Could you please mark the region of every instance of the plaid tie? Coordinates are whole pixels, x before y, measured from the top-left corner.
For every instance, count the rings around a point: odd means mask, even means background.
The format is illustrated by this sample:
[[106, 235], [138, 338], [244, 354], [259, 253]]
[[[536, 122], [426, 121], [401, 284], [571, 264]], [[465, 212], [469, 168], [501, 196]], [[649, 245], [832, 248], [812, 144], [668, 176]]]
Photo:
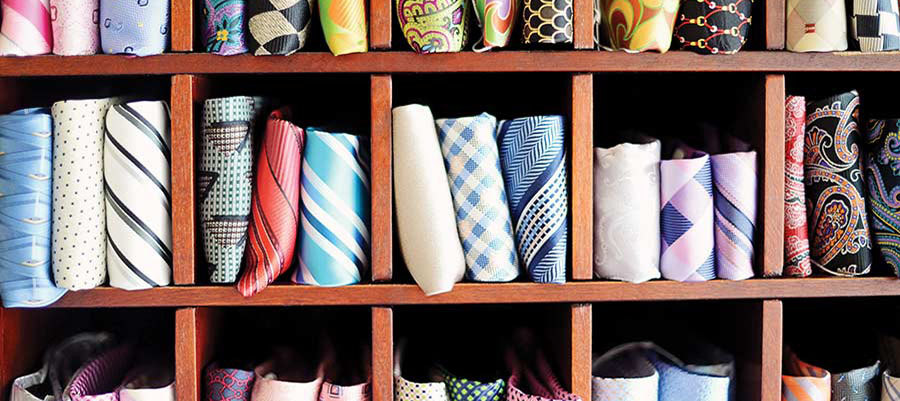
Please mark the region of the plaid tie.
[[661, 205], [661, 256], [660, 267], [663, 278], [680, 281], [703, 281], [715, 278], [714, 252], [712, 174], [709, 156], [702, 152], [691, 150], [678, 150], [676, 159], [662, 161], [660, 165]]
[[785, 264], [783, 274], [787, 276], [805, 277], [812, 274], [810, 259], [807, 223], [807, 213], [805, 199], [805, 190], [803, 182], [804, 172], [803, 161], [806, 109], [804, 97], [791, 96], [786, 99], [785, 118], [785, 196], [784, 227]]
[[710, 158], [712, 167], [714, 188], [714, 223], [716, 262], [716, 277], [734, 280], [741, 280], [753, 277], [754, 239], [757, 194], [756, 151], [714, 155]]

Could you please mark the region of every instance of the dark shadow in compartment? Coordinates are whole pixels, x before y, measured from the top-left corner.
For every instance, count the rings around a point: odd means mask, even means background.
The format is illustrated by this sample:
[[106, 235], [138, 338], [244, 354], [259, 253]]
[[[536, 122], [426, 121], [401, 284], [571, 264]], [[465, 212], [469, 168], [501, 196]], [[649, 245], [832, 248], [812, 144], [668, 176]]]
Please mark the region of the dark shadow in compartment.
[[171, 77], [165, 76], [121, 76], [117, 77], [97, 76], [90, 77], [54, 77], [0, 78], [0, 113], [7, 113], [24, 108], [37, 107], [51, 107], [54, 102], [64, 100], [89, 99], [121, 96], [125, 100], [165, 100], [168, 104], [170, 97]]

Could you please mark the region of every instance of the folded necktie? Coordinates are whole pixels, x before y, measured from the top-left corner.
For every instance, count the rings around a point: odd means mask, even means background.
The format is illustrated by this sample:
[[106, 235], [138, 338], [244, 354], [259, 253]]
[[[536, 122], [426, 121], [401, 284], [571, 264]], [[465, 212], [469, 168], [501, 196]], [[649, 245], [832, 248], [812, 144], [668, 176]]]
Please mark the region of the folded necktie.
[[757, 155], [755, 151], [717, 154], [710, 157], [714, 187], [714, 220], [716, 276], [723, 279], [741, 280], [753, 277], [754, 237], [756, 217], [757, 187]]
[[600, 0], [603, 20], [602, 25], [606, 27], [604, 34], [612, 50], [624, 50], [630, 52], [657, 51], [664, 53], [669, 50], [677, 11], [679, 6], [679, 0], [637, 0], [629, 2], [610, 0]]
[[497, 47], [505, 47], [509, 42], [514, 24], [518, 15], [518, 10], [519, 0], [473, 0], [476, 18], [482, 33], [481, 43], [475, 43], [475, 51], [485, 51]]
[[686, 400], [709, 401], [725, 401], [729, 400], [731, 380], [728, 376], [697, 371], [696, 368], [690, 368], [664, 354], [652, 351], [649, 355], [650, 361], [658, 371], [660, 379], [659, 388], [660, 401], [677, 401]]
[[688, 0], [681, 3], [675, 29], [675, 37], [683, 49], [691, 50], [701, 54], [733, 54], [739, 51], [744, 44], [749, 33], [751, 22], [752, 0], [726, 0], [722, 1], [704, 0]]
[[276, 357], [262, 364], [255, 368], [255, 377], [251, 400], [256, 401], [278, 401], [282, 400], [301, 401], [317, 401], [322, 388], [323, 378], [321, 369], [309, 373], [301, 372], [297, 365], [296, 356], [290, 352], [280, 352]]
[[458, 377], [453, 375], [446, 371], [444, 381], [448, 389], [450, 401], [499, 401], [505, 399], [506, 382], [501, 378], [491, 382], [484, 382]]
[[594, 239], [594, 277], [639, 283], [660, 277], [659, 265], [660, 261], [660, 141], [653, 141], [641, 144], [624, 143], [610, 148], [594, 148]]
[[790, 349], [785, 349], [784, 364], [782, 379], [782, 401], [800, 400], [817, 401], [830, 401], [832, 392], [831, 387], [832, 382], [830, 373], [826, 370], [809, 364], [800, 360]]
[[319, 8], [320, 20], [327, 45], [334, 55], [342, 55], [352, 53], [362, 53], [368, 50], [366, 15], [366, 2], [362, 0], [319, 0]]
[[847, 50], [847, 26], [845, 6], [845, 1], [827, 0], [787, 0], [786, 19], [786, 37], [785, 48], [790, 51], [801, 52], [826, 52]]
[[897, 2], [892, 1], [853, 0], [853, 14], [851, 20], [851, 32], [862, 52], [871, 52], [900, 50], [900, 13]]
[[872, 258], [865, 199], [863, 195], [863, 178], [859, 147], [863, 145], [858, 128], [859, 97], [856, 91], [852, 91], [807, 104], [807, 127], [804, 153], [806, 193], [810, 226], [812, 264], [831, 274], [842, 276], [856, 276], [869, 273], [872, 262]]
[[406, 339], [400, 339], [397, 343], [394, 353], [394, 397], [396, 401], [449, 401], [449, 396], [447, 385], [439, 379], [426, 382], [417, 382], [408, 380], [403, 377], [402, 368], [406, 350]]
[[175, 401], [174, 374], [173, 370], [174, 364], [167, 360], [167, 365], [152, 366], [154, 365], [142, 366], [129, 374], [118, 391], [119, 401]]
[[220, 368], [216, 362], [206, 368], [205, 373], [205, 401], [250, 401], [252, 392], [254, 385], [255, 374], [253, 371], [231, 368]]
[[46, 365], [37, 372], [29, 374], [16, 378], [13, 382], [9, 400], [12, 401], [55, 401], [52, 394], [41, 393], [33, 394], [29, 389], [35, 388], [36, 390], [47, 381], [47, 367]]
[[320, 390], [318, 401], [367, 401], [371, 399], [371, 389], [368, 382], [353, 385], [345, 386], [333, 384], [326, 381], [322, 385], [321, 392]]
[[59, 55], [90, 55], [95, 54], [100, 50], [99, 17], [99, 0], [50, 0], [50, 15], [52, 24], [53, 42], [53, 53]]
[[468, 278], [475, 281], [490, 282], [509, 282], [519, 275], [518, 260], [516, 255], [509, 209], [501, 171], [496, 138], [496, 120], [491, 114], [483, 113], [479, 116], [436, 120], [439, 138], [455, 207], [459, 234], [466, 257]]
[[432, 114], [428, 106], [409, 105], [393, 108], [393, 166], [396, 227], [404, 261], [413, 278], [427, 296], [451, 291], [455, 283], [461, 281], [465, 272], [465, 259], [457, 229], [452, 200]]
[[0, 5], [0, 11], [3, 17], [0, 27], [0, 56], [23, 56], [47, 54], [51, 52], [53, 42], [49, 0], [1, 0]]
[[248, 49], [245, 42], [245, 30], [246, 5], [245, 0], [204, 0], [203, 14], [205, 23], [203, 35], [207, 52], [222, 55], [233, 55], [246, 53]]
[[295, 283], [322, 286], [338, 286], [359, 283], [369, 267], [370, 234], [369, 230], [370, 212], [369, 159], [370, 151], [368, 138], [341, 133], [328, 133], [315, 128], [308, 128], [303, 160], [300, 187], [301, 197], [300, 228], [298, 236], [298, 253], [299, 267], [293, 277]]
[[117, 388], [121, 383], [132, 362], [133, 348], [127, 344], [118, 346], [105, 352], [82, 367], [74, 376], [64, 392], [70, 401], [119, 401]]
[[56, 288], [51, 275], [51, 215], [52, 119], [48, 109], [21, 109], [6, 115], [0, 115], [0, 202], [0, 251], [4, 256], [0, 261], [0, 295], [4, 307], [42, 307], [53, 303], [65, 294], [65, 289]]
[[100, 17], [101, 25], [100, 30], [101, 42], [104, 53], [109, 54], [124, 54], [140, 56], [156, 55], [165, 52], [169, 37], [169, 1], [163, 0], [135, 0], [131, 1], [113, 0], [100, 0]]
[[538, 349], [534, 359], [535, 369], [521, 363], [515, 357], [511, 358], [515, 364], [512, 368], [512, 374], [508, 383], [508, 401], [582, 401], [580, 397], [565, 390], [557, 378], [543, 352]]
[[10, 401], [46, 401], [61, 400], [64, 388], [78, 369], [114, 344], [114, 338], [107, 333], [84, 333], [70, 337], [48, 349], [44, 356], [44, 366], [37, 372], [17, 378], [13, 383], [10, 397]]
[[255, 0], [247, 3], [248, 26], [250, 35], [246, 38], [249, 49], [254, 55], [290, 55], [303, 47], [307, 36], [310, 19], [314, 4], [312, 0]]
[[550, 44], [573, 43], [573, 2], [569, 0], [524, 0], [522, 14], [524, 23], [522, 40], [523, 44]]
[[867, 149], [865, 161], [865, 170], [872, 227], [872, 236], [883, 258], [894, 269], [894, 274], [900, 276], [900, 201], [897, 196], [900, 192], [900, 164], [895, 163], [900, 154], [900, 150], [897, 145], [900, 141], [900, 119], [887, 119], [885, 120], [870, 120], [869, 128], [866, 134]]
[[498, 138], [501, 164], [506, 186], [512, 223], [515, 231], [519, 256], [533, 281], [543, 283], [565, 283], [566, 277], [567, 243], [567, 222], [568, 206], [564, 124], [562, 116], [537, 116], [504, 121], [500, 123]]
[[900, 377], [894, 376], [892, 371], [887, 370], [882, 373], [881, 396], [880, 401], [900, 401]]
[[811, 267], [807, 223], [807, 213], [805, 200], [804, 175], [804, 143], [806, 112], [805, 98], [796, 96], [789, 96], [786, 101], [785, 118], [785, 179], [784, 242], [785, 264], [783, 274], [787, 276], [804, 277], [812, 274]]
[[418, 53], [434, 53], [459, 52], [465, 47], [467, 38], [469, 13], [468, 8], [469, 0], [452, 0], [448, 2], [437, 3], [427, 2], [423, 0], [396, 0], [396, 7], [399, 24], [408, 44]]
[[881, 381], [879, 376], [881, 371], [880, 366], [880, 362], [876, 361], [874, 365], [854, 369], [846, 372], [832, 374], [831, 394], [833, 400], [860, 401], [876, 400], [880, 392]]
[[659, 401], [659, 374], [647, 358], [642, 343], [629, 343], [614, 348], [593, 361], [592, 376], [592, 401], [618, 401], [622, 400], [637, 401]]

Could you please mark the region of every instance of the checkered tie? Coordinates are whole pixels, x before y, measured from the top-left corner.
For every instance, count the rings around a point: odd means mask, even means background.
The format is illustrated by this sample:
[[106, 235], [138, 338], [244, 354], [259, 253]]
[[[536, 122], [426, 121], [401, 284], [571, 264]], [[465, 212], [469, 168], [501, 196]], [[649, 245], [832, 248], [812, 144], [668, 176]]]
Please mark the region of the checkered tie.
[[861, 51], [866, 52], [891, 51], [900, 49], [900, 14], [897, 1], [885, 0], [853, 0], [853, 15], [851, 19], [852, 35], [858, 43]]
[[312, 10], [314, 4], [312, 0], [257, 0], [247, 2], [248, 28], [250, 35], [245, 38], [251, 52], [255, 55], [290, 55], [302, 48], [306, 41]]

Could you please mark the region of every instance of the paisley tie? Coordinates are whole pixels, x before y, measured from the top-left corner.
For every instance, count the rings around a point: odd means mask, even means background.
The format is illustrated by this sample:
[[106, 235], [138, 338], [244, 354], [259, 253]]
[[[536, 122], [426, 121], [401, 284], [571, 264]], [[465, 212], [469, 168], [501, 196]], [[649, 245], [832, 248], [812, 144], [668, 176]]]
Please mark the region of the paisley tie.
[[900, 377], [893, 376], [893, 371], [887, 370], [882, 373], [881, 401], [900, 401]]
[[822, 52], [843, 51], [848, 49], [847, 34], [847, 19], [844, 1], [818, 0], [787, 0], [786, 19], [786, 37], [785, 46], [786, 50], [798, 52]]
[[807, 223], [807, 213], [805, 199], [805, 190], [803, 182], [804, 173], [803, 161], [806, 109], [804, 97], [790, 96], [786, 99], [785, 120], [785, 188], [784, 233], [784, 242], [785, 264], [783, 274], [787, 276], [804, 277], [812, 274], [811, 267]]
[[0, 4], [0, 11], [3, 17], [0, 27], [0, 56], [23, 56], [47, 54], [51, 52], [53, 42], [49, 0], [2, 0]]
[[366, 2], [362, 0], [319, 0], [319, 8], [320, 19], [326, 42], [332, 53], [336, 56], [353, 53], [365, 53], [368, 48], [368, 34], [366, 22]]
[[881, 371], [880, 362], [876, 361], [873, 365], [855, 369], [842, 373], [836, 373], [832, 375], [832, 382], [831, 387], [832, 393], [831, 397], [835, 400], [850, 401], [863, 401], [876, 400], [880, 392], [881, 381], [879, 376]]
[[523, 44], [556, 44], [573, 43], [573, 0], [523, 0], [522, 18], [524, 22], [522, 40]]
[[466, 257], [468, 278], [475, 281], [490, 282], [507, 282], [516, 278], [519, 272], [517, 255], [515, 249], [509, 209], [501, 171], [496, 138], [496, 119], [488, 113], [476, 116], [453, 119], [441, 119], [436, 121], [439, 138], [455, 207], [458, 231]]
[[105, 352], [82, 367], [74, 376], [64, 392], [71, 401], [118, 401], [117, 387], [121, 384], [125, 374], [133, 363], [132, 358], [134, 351], [131, 345], [122, 345]]
[[4, 256], [0, 261], [0, 295], [4, 307], [42, 307], [53, 303], [65, 294], [65, 289], [56, 288], [51, 275], [50, 252], [51, 220], [52, 117], [47, 109], [24, 109], [0, 117], [0, 195], [0, 251]]
[[621, 345], [610, 350], [593, 361], [592, 394], [592, 401], [618, 401], [622, 400], [637, 401], [659, 401], [659, 374], [646, 356], [642, 343], [631, 343]]
[[245, 53], [249, 50], [246, 45], [244, 28], [246, 20], [246, 0], [204, 0], [204, 12], [205, 25], [203, 35], [207, 52], [226, 56]]
[[602, 35], [611, 50], [622, 50], [629, 52], [658, 51], [663, 54], [669, 50], [676, 16], [679, 6], [679, 0], [639, 0], [625, 3], [612, 0], [599, 0], [602, 14], [602, 26], [606, 28], [601, 30]]
[[509, 42], [516, 19], [518, 15], [519, 0], [474, 0], [475, 14], [482, 32], [482, 38], [481, 43], [475, 43], [475, 51], [485, 51], [494, 48], [505, 47]]
[[484, 382], [458, 377], [446, 371], [444, 381], [447, 387], [450, 401], [500, 401], [506, 398], [506, 383], [502, 378], [491, 382]]
[[293, 278], [294, 283], [322, 286], [338, 286], [359, 283], [369, 267], [370, 231], [369, 143], [367, 138], [341, 133], [330, 133], [308, 127], [303, 159], [300, 187], [301, 197], [300, 230], [298, 236], [299, 256], [299, 266]]
[[168, 105], [160, 101], [143, 101], [112, 106], [107, 115], [104, 151], [104, 168], [107, 232], [107, 267], [111, 286], [131, 290], [165, 286], [171, 284], [172, 268], [172, 239], [170, 177], [171, 158]]
[[499, 151], [520, 258], [527, 269], [533, 281], [544, 283], [564, 283], [566, 279], [567, 227], [568, 202], [564, 144], [565, 140], [564, 123], [562, 116], [538, 116], [502, 121], [499, 128]]
[[169, 38], [169, 1], [163, 0], [134, 0], [130, 1], [114, 0], [100, 0], [100, 33], [103, 52], [107, 54], [126, 54], [140, 56], [147, 56], [160, 54], [166, 51]]
[[891, 51], [900, 50], [900, 13], [897, 2], [888, 1], [856, 0], [853, 3], [853, 14], [851, 20], [851, 32], [861, 51], [866, 52]]
[[205, 401], [250, 401], [255, 378], [255, 374], [253, 371], [231, 368], [220, 368], [216, 362], [206, 368], [205, 373]]
[[674, 37], [682, 48], [702, 54], [733, 54], [739, 51], [746, 41], [750, 28], [751, 22], [752, 0], [727, 0], [723, 1], [705, 0], [692, 0], [682, 2], [676, 24]]
[[288, 121], [290, 117], [290, 109], [285, 108], [271, 113], [268, 120], [265, 135], [258, 159], [251, 206], [251, 219], [248, 237], [249, 243], [247, 250], [247, 266], [238, 284], [238, 290], [245, 296], [251, 296], [263, 290], [291, 266], [297, 237], [301, 154], [304, 140], [303, 130]]
[[789, 349], [785, 350], [783, 373], [782, 378], [782, 401], [804, 400], [813, 401], [830, 401], [832, 392], [831, 387], [832, 381], [830, 373], [826, 370], [812, 365], [802, 361]]
[[871, 216], [873, 238], [884, 259], [894, 269], [894, 274], [900, 276], [900, 203], [894, 194], [900, 186], [900, 171], [895, 167], [894, 158], [900, 156], [895, 144], [900, 140], [900, 119], [889, 119], [885, 120], [871, 120], [866, 135], [867, 148], [865, 163], [865, 170]]
[[53, 35], [53, 54], [68, 56], [75, 55], [89, 55], [96, 54], [100, 48], [99, 23], [99, 0], [81, 0], [77, 1], [67, 0], [50, 0], [50, 12]]
[[757, 171], [756, 167], [757, 155], [755, 151], [715, 154], [710, 159], [712, 167], [714, 190], [714, 220], [716, 277], [732, 280], [741, 280], [753, 277], [754, 240], [757, 194]]
[[408, 44], [418, 53], [435, 53], [458, 52], [465, 47], [467, 40], [469, 14], [468, 10], [469, 0], [452, 0], [448, 2], [430, 3], [425, 8], [423, 0], [396, 0], [396, 8], [399, 25]]
[[250, 35], [246, 38], [249, 49], [254, 55], [290, 55], [302, 48], [305, 44], [314, 3], [310, 0], [256, 0], [247, 3], [248, 26]]

